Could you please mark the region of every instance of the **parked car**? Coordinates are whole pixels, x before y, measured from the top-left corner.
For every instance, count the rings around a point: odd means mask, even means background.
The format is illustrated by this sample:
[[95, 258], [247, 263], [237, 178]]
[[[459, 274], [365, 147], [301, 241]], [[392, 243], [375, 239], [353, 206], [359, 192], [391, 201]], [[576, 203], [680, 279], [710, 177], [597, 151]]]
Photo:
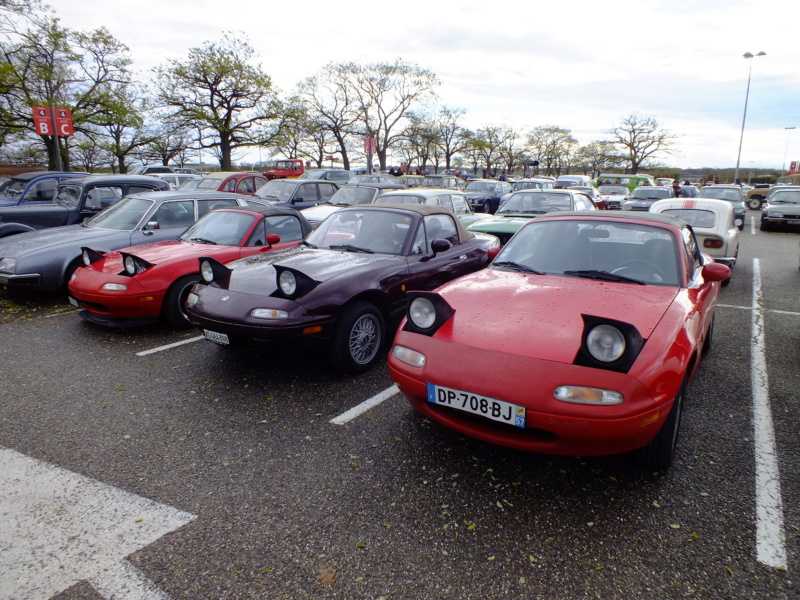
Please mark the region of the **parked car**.
[[395, 177], [387, 174], [374, 173], [372, 174], [358, 174], [354, 175], [347, 181], [347, 185], [356, 185], [365, 184], [369, 185], [377, 183], [397, 183]]
[[559, 175], [555, 182], [555, 188], [567, 188], [577, 186], [590, 186], [594, 183], [591, 177], [583, 175]]
[[[211, 209], [227, 206], [248, 206], [247, 197], [218, 192], [194, 192], [164, 191], [128, 195], [83, 223], [28, 232], [0, 240], [0, 283], [12, 289], [31, 289], [53, 291], [65, 288], [75, 270], [83, 264], [83, 247], [90, 247], [97, 251], [108, 252], [129, 246], [175, 238]], [[145, 177], [157, 182], [154, 178]]]
[[0, 208], [0, 238], [31, 231], [79, 223], [88, 217], [94, 216], [101, 210], [117, 201], [125, 195], [148, 191], [169, 190], [169, 184], [159, 179], [150, 176], [128, 175], [93, 175], [63, 180], [58, 186], [56, 196], [52, 204], [31, 204]]
[[[735, 217], [731, 203], [714, 199], [689, 199], [675, 198], [656, 201], [650, 208], [651, 213], [665, 214], [681, 218], [691, 225], [703, 252], [713, 257], [715, 261], [727, 265], [733, 270], [738, 256], [739, 244], [739, 230], [735, 223]], [[731, 279], [724, 280], [722, 285], [727, 285]]]
[[165, 320], [178, 327], [190, 327], [183, 312], [183, 305], [190, 290], [200, 280], [198, 258], [209, 257], [223, 263], [254, 255], [295, 246], [312, 230], [311, 225], [296, 210], [260, 205], [214, 209], [204, 215], [176, 239], [144, 244], [106, 253], [85, 247], [83, 254], [84, 267], [78, 268], [68, 285], [71, 299], [81, 310], [81, 317], [97, 324], [115, 327], [127, 327]]
[[800, 187], [794, 186], [776, 186], [770, 193], [762, 209], [760, 227], [761, 231], [768, 231], [780, 227], [795, 227], [800, 226]]
[[201, 175], [186, 174], [180, 173], [157, 173], [149, 175], [155, 177], [167, 182], [172, 190], [179, 189], [186, 181], [196, 181], [195, 188], [203, 178]]
[[36, 171], [19, 174], [9, 178], [0, 189], [0, 207], [26, 205], [52, 204], [55, 197], [58, 184], [67, 179], [85, 176], [89, 173], [73, 172], [43, 171]]
[[[601, 184], [596, 188], [601, 197], [604, 204], [603, 209], [608, 210], [621, 210], [623, 204], [627, 199], [629, 191], [627, 186], [614, 184]], [[601, 207], [598, 203], [598, 208], [602, 208]]]
[[765, 201], [773, 186], [769, 184], [755, 184], [752, 189], [746, 191], [743, 189], [745, 205], [752, 210], [759, 210], [762, 208]]
[[268, 180], [291, 178], [296, 178], [304, 174], [305, 168], [305, 161], [301, 159], [282, 159], [269, 162], [267, 165], [267, 170], [263, 172], [263, 176]]
[[655, 201], [674, 197], [674, 193], [672, 187], [641, 186], [636, 188], [629, 194], [627, 199], [622, 205], [622, 210], [627, 211], [648, 211]]
[[205, 174], [198, 170], [193, 168], [183, 167], [173, 167], [173, 170], [175, 173], [196, 175], [201, 177]]
[[555, 178], [542, 176], [534, 178], [525, 178], [511, 183], [511, 191], [503, 195], [500, 199], [500, 205], [507, 200], [511, 193], [524, 190], [549, 189], [554, 189], [555, 185]]
[[251, 195], [267, 183], [267, 179], [259, 173], [253, 172], [213, 172], [205, 175], [202, 180], [198, 182], [196, 189], [211, 191], [222, 191], [247, 195]]
[[331, 181], [343, 186], [352, 176], [351, 171], [342, 169], [314, 169], [310, 170], [307, 170], [296, 179], [307, 179]]
[[431, 289], [454, 278], [486, 267], [498, 241], [488, 236], [474, 235], [464, 230], [452, 213], [440, 207], [415, 205], [387, 206], [366, 205], [342, 209], [333, 214], [308, 236], [301, 246], [273, 255], [261, 255], [224, 265], [212, 259], [201, 259], [200, 270], [203, 280], [189, 296], [184, 308], [189, 320], [204, 332], [207, 339], [224, 346], [241, 344], [252, 340], [284, 344], [315, 344], [327, 348], [330, 360], [337, 368], [350, 373], [365, 372], [380, 360], [380, 352], [404, 311], [408, 290]]
[[471, 231], [491, 234], [497, 236], [502, 244], [506, 244], [519, 229], [532, 219], [552, 211], [596, 211], [597, 207], [587, 195], [568, 189], [553, 189], [551, 190], [527, 190], [513, 193], [503, 204], [494, 216], [479, 221], [467, 227]]
[[421, 187], [431, 187], [449, 189], [459, 190], [463, 189], [464, 181], [459, 177], [447, 175], [425, 175], [421, 184]]
[[744, 203], [744, 198], [740, 187], [736, 185], [725, 185], [717, 184], [704, 186], [698, 190], [698, 198], [713, 198], [727, 201], [732, 203], [735, 217], [736, 226], [741, 230], [745, 227], [747, 209]]
[[378, 183], [366, 185], [345, 185], [338, 189], [325, 203], [301, 210], [302, 214], [311, 224], [315, 228], [331, 214], [345, 207], [354, 206], [373, 203], [380, 195], [388, 191], [402, 189], [400, 185], [392, 184], [385, 184]]
[[375, 200], [375, 204], [413, 204], [438, 205], [452, 210], [464, 227], [489, 216], [482, 213], [475, 213], [469, 205], [465, 193], [455, 190], [441, 190], [433, 188], [418, 188], [411, 190], [387, 191]]
[[512, 185], [506, 182], [484, 179], [473, 179], [466, 183], [464, 190], [467, 199], [474, 212], [490, 214], [494, 214], [500, 206], [502, 197], [509, 195], [512, 191]]
[[602, 194], [594, 187], [590, 185], [591, 186], [573, 186], [569, 187], [574, 191], [583, 193], [590, 197], [599, 210], [604, 210], [607, 208], [606, 201]]
[[[690, 227], [680, 219], [656, 214], [601, 211], [565, 214], [553, 212], [528, 223], [505, 247], [487, 269], [448, 283], [433, 292], [410, 292], [406, 318], [398, 329], [389, 358], [390, 375], [414, 408], [430, 420], [465, 435], [496, 444], [533, 452], [587, 456], [639, 451], [648, 469], [667, 469], [673, 461], [687, 388], [705, 351], [710, 349], [721, 282], [731, 274], [729, 268], [703, 254]], [[486, 307], [503, 307], [490, 317]]]
[[255, 197], [268, 201], [274, 205], [294, 208], [299, 210], [327, 202], [339, 188], [338, 184], [323, 180], [304, 180], [297, 178], [290, 179], [275, 179], [268, 182], [256, 192]]
[[175, 172], [172, 167], [161, 165], [144, 165], [132, 169], [126, 174], [133, 175], [148, 175], [169, 173], [173, 173]]
[[402, 175], [395, 178], [395, 182], [402, 184], [404, 188], [412, 188], [421, 187], [424, 177], [420, 175]]

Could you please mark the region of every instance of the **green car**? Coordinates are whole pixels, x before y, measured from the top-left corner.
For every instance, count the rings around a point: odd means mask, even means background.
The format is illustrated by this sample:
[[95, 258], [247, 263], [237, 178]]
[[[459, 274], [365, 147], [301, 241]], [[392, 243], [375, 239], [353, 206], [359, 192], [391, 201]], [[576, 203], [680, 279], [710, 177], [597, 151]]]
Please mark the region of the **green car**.
[[556, 211], [573, 211], [598, 210], [596, 205], [586, 194], [568, 189], [553, 189], [551, 190], [526, 190], [515, 192], [503, 203], [493, 217], [483, 219], [467, 227], [469, 231], [492, 234], [499, 238], [503, 246], [516, 232], [531, 219], [539, 215]]

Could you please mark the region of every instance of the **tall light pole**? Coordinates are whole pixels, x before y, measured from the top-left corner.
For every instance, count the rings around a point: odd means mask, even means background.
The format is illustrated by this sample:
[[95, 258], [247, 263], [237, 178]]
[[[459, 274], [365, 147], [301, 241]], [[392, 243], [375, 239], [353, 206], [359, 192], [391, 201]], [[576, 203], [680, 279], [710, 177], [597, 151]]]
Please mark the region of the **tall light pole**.
[[787, 130], [787, 139], [784, 159], [782, 167], [782, 170], [785, 170], [786, 160], [787, 160], [789, 144], [791, 131], [792, 130], [796, 129], [797, 128], [793, 126], [791, 127], [785, 127], [785, 130]]
[[[746, 59], [750, 60], [744, 109], [743, 116], [739, 147], [734, 177], [734, 181], [738, 180], [740, 160], [747, 109], [752, 68], [752, 60], [754, 57], [753, 53], [747, 52], [742, 56]], [[766, 54], [763, 50], [754, 56], [765, 56]]]

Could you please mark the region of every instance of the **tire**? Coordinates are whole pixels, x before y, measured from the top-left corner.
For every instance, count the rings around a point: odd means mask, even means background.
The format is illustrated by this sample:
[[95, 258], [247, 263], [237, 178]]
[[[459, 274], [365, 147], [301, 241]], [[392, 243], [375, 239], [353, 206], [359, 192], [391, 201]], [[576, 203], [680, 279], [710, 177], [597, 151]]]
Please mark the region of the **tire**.
[[756, 197], [752, 197], [746, 201], [747, 207], [752, 210], [760, 210], [762, 207], [764, 202], [763, 198]]
[[329, 359], [336, 368], [348, 374], [355, 374], [365, 372], [373, 367], [380, 357], [380, 352], [383, 346], [385, 334], [385, 326], [383, 316], [376, 306], [366, 302], [355, 302], [345, 307], [340, 315], [335, 332], [331, 340], [329, 351]]
[[762, 219], [760, 223], [760, 230], [763, 231], [768, 231], [770, 230], [770, 226], [768, 222]]
[[656, 471], [666, 471], [674, 460], [683, 408], [686, 384], [684, 380], [678, 393], [668, 416], [655, 438], [646, 446], [640, 450], [639, 458], [644, 467]]
[[186, 317], [183, 311], [183, 305], [191, 289], [200, 279], [200, 274], [190, 274], [177, 279], [170, 287], [165, 295], [162, 307], [162, 317], [172, 325], [179, 328], [190, 328], [191, 324]]

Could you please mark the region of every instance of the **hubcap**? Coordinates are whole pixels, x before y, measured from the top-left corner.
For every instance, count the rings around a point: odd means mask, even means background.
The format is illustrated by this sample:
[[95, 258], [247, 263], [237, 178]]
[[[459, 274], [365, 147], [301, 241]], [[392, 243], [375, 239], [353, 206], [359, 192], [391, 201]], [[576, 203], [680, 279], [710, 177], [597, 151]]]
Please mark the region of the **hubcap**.
[[380, 331], [377, 319], [372, 315], [363, 315], [356, 322], [351, 330], [349, 341], [349, 348], [350, 354], [354, 361], [359, 364], [365, 364], [372, 360], [377, 352], [380, 344]]

